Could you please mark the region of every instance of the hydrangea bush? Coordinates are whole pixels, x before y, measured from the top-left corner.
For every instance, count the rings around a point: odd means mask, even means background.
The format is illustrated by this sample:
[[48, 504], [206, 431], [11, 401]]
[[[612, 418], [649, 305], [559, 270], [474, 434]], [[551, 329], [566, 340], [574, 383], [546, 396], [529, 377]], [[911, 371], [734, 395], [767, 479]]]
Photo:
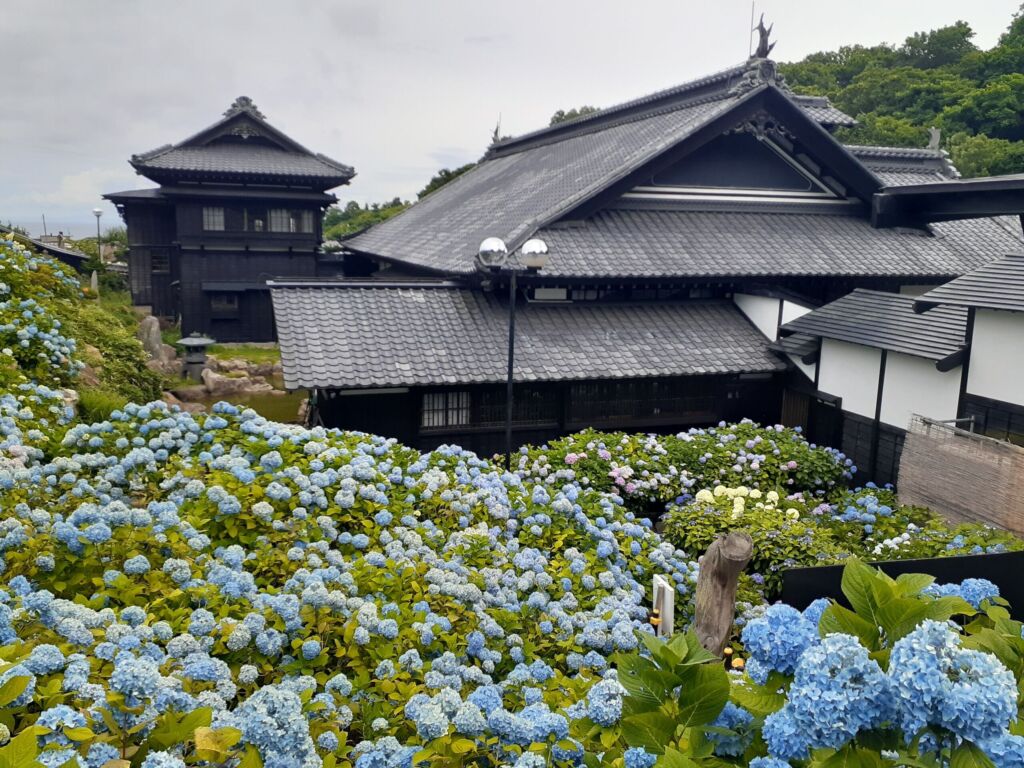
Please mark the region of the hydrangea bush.
[[588, 430], [554, 441], [542, 447], [522, 450], [518, 457], [517, 470], [525, 479], [545, 479], [552, 476], [620, 494], [628, 501], [640, 502], [684, 501], [692, 497], [691, 491], [713, 488], [719, 485], [756, 487], [763, 490], [823, 492], [838, 487], [852, 478], [857, 468], [841, 452], [807, 443], [800, 430], [778, 426], [763, 428], [748, 420], [734, 424], [721, 423], [716, 428], [694, 429], [675, 435], [666, 436], [605, 433]]
[[[741, 654], [731, 674], [687, 632], [702, 541], [732, 527], [777, 529], [760, 541], [759, 588], [799, 554], [772, 541], [803, 542], [816, 554], [827, 533], [858, 550], [957, 552], [1016, 545], [975, 529], [949, 530], [923, 512], [911, 511], [913, 536], [892, 496], [876, 489], [851, 494], [842, 488], [854, 469], [841, 453], [808, 445], [796, 431], [745, 422], [663, 438], [587, 433], [521, 453], [514, 473], [451, 445], [425, 455], [381, 437], [277, 424], [226, 403], [194, 416], [159, 403], [126, 406], [99, 423], [78, 423], [57, 387], [75, 380], [77, 347], [50, 318], [80, 299], [75, 282], [49, 260], [0, 247], [1, 312], [17, 312], [0, 329], [18, 344], [0, 362], [0, 766], [51, 767], [398, 768], [417, 766], [539, 766], [783, 765], [853, 757], [866, 750], [877, 761], [949, 759], [1018, 766], [1022, 749], [1011, 725], [1024, 658], [1024, 642], [987, 582], [937, 586], [915, 576], [873, 584], [861, 571], [850, 609], [818, 603], [803, 611], [763, 607], [744, 623]], [[654, 639], [648, 620], [649, 588], [654, 574], [666, 576], [677, 590], [676, 637], [668, 644]], [[669, 539], [637, 512], [670, 501]], [[825, 694], [836, 708], [812, 725], [813, 700]], [[684, 547], [679, 518], [688, 516], [695, 532]], [[954, 616], [968, 622], [965, 634], [942, 623]], [[892, 732], [882, 748], [867, 735], [877, 731]], [[907, 696], [913, 708], [888, 700]]]
[[[1011, 621], [994, 584], [976, 578], [957, 585], [935, 585], [928, 576], [908, 575], [895, 580], [852, 559], [844, 571], [843, 592], [854, 610], [820, 599], [802, 612], [783, 604], [774, 604], [742, 629], [746, 671], [704, 667], [701, 680], [683, 681], [682, 675], [694, 675], [694, 659], [680, 652], [695, 641], [679, 635], [669, 643], [647, 639], [648, 652], [616, 656], [620, 682], [628, 692], [618, 733], [623, 740], [659, 760], [657, 765], [746, 765], [776, 768], [803, 766], [1020, 766], [1024, 757], [1024, 729], [1018, 719], [1024, 641], [1020, 622]], [[687, 705], [687, 690], [701, 692], [701, 702], [718, 715], [710, 723]]]
[[703, 552], [718, 535], [734, 530], [749, 531], [754, 543], [750, 578], [742, 595], [757, 602], [778, 594], [782, 573], [791, 567], [836, 564], [851, 556], [884, 561], [1010, 551], [1024, 549], [1024, 542], [1009, 533], [978, 524], [950, 526], [926, 509], [900, 505], [892, 490], [870, 487], [853, 490], [837, 489], [825, 495], [803, 490], [790, 493], [744, 486], [732, 487], [720, 486], [700, 490], [686, 503], [670, 504], [662, 522], [665, 537], [687, 552]]
[[[685, 607], [697, 566], [622, 507], [621, 498], [571, 483], [528, 483], [454, 447], [423, 455], [381, 438], [275, 424], [226, 404], [196, 416], [153, 404], [116, 413], [108, 422], [68, 428], [57, 460], [36, 459], [0, 471], [6, 514], [0, 526], [0, 547], [6, 580], [0, 631], [29, 648], [27, 688], [8, 710], [16, 733], [59, 704], [83, 713], [91, 735], [77, 744], [38, 743], [43, 752], [73, 749], [85, 760], [96, 744], [111, 745], [126, 757], [168, 746], [166, 733], [183, 722], [235, 735], [226, 750], [252, 750], [266, 765], [373, 764], [381, 758], [407, 764], [414, 751], [448, 760], [506, 759], [535, 745], [582, 755], [582, 741], [566, 741], [573, 719], [611, 726], [622, 698], [607, 657], [637, 647], [636, 630], [648, 629], [645, 591], [654, 572], [670, 575]], [[189, 755], [205, 748], [192, 739]]]

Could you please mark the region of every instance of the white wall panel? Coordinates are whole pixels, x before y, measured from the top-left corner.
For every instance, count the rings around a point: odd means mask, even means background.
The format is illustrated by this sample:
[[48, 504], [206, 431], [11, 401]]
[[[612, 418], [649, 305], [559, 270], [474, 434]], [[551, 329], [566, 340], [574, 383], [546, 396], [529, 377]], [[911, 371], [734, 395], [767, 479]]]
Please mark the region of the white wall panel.
[[882, 422], [898, 428], [907, 429], [912, 413], [939, 420], [956, 419], [961, 375], [960, 366], [948, 372], [938, 372], [932, 360], [892, 352], [888, 353], [881, 416]]
[[776, 339], [779, 314], [779, 299], [774, 298], [736, 293], [733, 297], [735, 303], [748, 319], [768, 338], [772, 340]]
[[986, 310], [976, 311], [967, 390], [971, 394], [1024, 406], [1024, 313]]
[[880, 363], [880, 350], [824, 338], [820, 358], [819, 390], [842, 398], [843, 410], [874, 419], [877, 395], [878, 375]]

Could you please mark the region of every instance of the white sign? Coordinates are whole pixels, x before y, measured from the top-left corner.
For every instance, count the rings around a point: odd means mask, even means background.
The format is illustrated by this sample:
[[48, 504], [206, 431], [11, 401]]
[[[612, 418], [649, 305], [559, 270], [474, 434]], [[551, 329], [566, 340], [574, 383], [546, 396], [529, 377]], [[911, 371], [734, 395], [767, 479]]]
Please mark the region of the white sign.
[[656, 628], [656, 634], [660, 637], [669, 637], [673, 634], [674, 618], [674, 599], [675, 591], [672, 582], [663, 576], [655, 575], [653, 581], [653, 591], [652, 608], [658, 611], [660, 622]]

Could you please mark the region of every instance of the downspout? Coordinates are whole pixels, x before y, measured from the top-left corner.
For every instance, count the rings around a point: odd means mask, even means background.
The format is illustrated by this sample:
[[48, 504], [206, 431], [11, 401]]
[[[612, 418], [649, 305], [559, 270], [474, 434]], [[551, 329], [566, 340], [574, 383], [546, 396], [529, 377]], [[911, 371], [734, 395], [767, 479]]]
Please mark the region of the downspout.
[[881, 353], [875, 409], [871, 446], [870, 462], [872, 481], [877, 475], [877, 466], [879, 450], [880, 436], [880, 422], [884, 389], [884, 384], [887, 361], [887, 350], [882, 349]]
[[960, 419], [964, 417], [965, 404], [970, 366], [973, 339], [973, 335], [976, 307], [968, 307], [965, 331], [965, 343], [966, 353], [963, 361], [956, 413], [956, 418]]
[[815, 392], [819, 392], [819, 383], [822, 361], [823, 339], [819, 335], [817, 342], [817, 359], [815, 365], [814, 377], [813, 382]]

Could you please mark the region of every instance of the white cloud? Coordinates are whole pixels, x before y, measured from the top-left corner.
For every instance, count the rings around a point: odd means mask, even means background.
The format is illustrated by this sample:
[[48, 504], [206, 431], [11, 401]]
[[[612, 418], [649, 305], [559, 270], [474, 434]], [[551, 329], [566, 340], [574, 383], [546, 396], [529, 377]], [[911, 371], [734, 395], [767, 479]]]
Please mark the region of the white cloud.
[[[441, 166], [452, 167], [481, 156], [500, 113], [503, 133], [514, 134], [544, 126], [554, 111], [584, 104], [606, 106], [738, 63], [747, 53], [750, 0], [698, 3], [663, 0], [623, 3], [618, 0], [520, 0], [515, 3], [472, 0], [385, 3], [368, 0], [184, 0], [160, 3], [112, 0], [3, 0], [5, 32], [0, 58], [5, 108], [0, 109], [0, 144], [4, 151], [0, 204], [0, 219], [53, 220], [61, 217], [83, 229], [95, 224], [90, 214], [101, 193], [147, 185], [126, 163], [130, 155], [183, 139], [215, 121], [238, 94], [249, 94], [273, 123], [305, 145], [357, 168], [353, 185], [336, 190], [338, 197], [366, 202], [413, 196]], [[962, 0], [933, 0], [925, 7], [917, 0], [861, 0], [855, 4], [812, 0], [775, 0], [757, 3], [775, 26], [780, 61], [849, 43], [901, 42], [908, 34], [966, 19], [978, 33], [977, 45], [990, 47], [1008, 24], [1020, 0], [993, 0], [965, 5]]]
[[107, 192], [118, 191], [111, 185], [117, 182], [125, 182], [127, 174], [123, 171], [111, 168], [94, 168], [66, 175], [60, 178], [55, 187], [40, 191], [32, 191], [27, 196], [29, 200], [35, 203], [46, 204], [64, 207], [90, 206], [94, 207], [102, 202], [102, 195]]

